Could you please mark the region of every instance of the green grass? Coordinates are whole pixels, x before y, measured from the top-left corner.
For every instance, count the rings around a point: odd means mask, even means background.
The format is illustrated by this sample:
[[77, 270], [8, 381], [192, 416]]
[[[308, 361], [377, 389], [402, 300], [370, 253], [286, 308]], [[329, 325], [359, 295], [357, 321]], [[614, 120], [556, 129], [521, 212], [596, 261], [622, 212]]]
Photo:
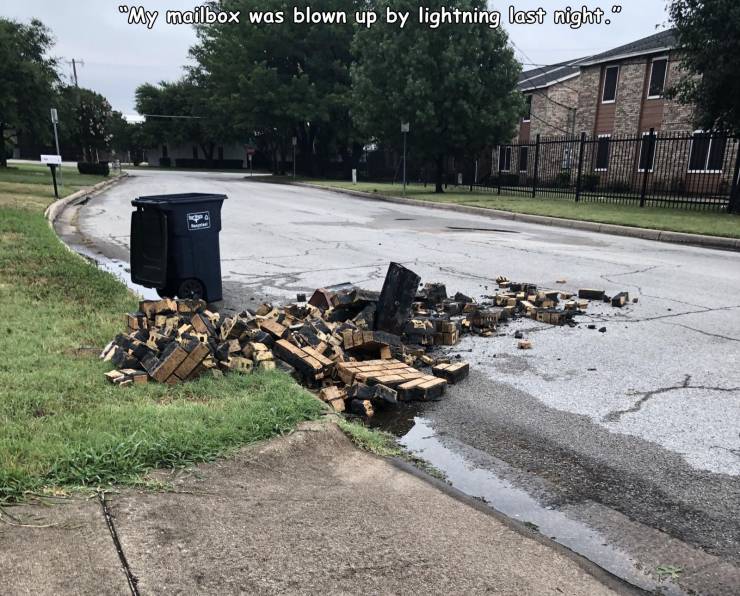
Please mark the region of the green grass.
[[407, 453], [398, 443], [393, 435], [389, 433], [369, 428], [359, 423], [348, 420], [344, 418], [338, 418], [337, 423], [340, 428], [350, 439], [354, 444], [360, 448], [380, 456], [389, 457], [405, 457]]
[[[496, 209], [505, 211], [644, 228], [728, 237], [740, 238], [740, 215], [734, 215], [657, 207], [640, 208], [635, 206], [587, 202], [576, 203], [572, 198], [539, 198], [535, 199], [519, 196], [499, 196], [495, 192], [469, 191], [465, 188], [449, 189], [445, 194], [435, 194], [433, 185], [426, 187], [414, 184], [407, 187], [406, 197], [431, 202], [440, 202]], [[402, 196], [402, 186], [398, 184], [361, 182], [356, 185], [346, 181], [302, 180], [323, 187], [355, 190], [389, 196]]]
[[[300, 421], [320, 417], [324, 406], [285, 374], [228, 375], [220, 379], [208, 378], [175, 387], [154, 384], [123, 388], [106, 384], [102, 373], [111, 367], [96, 358], [100, 350], [123, 326], [123, 313], [136, 308], [136, 298], [110, 274], [98, 270], [67, 250], [58, 240], [41, 213], [51, 199], [37, 167], [23, 167], [0, 171], [0, 387], [0, 503], [18, 501], [25, 493], [118, 483], [137, 483], [150, 468], [186, 465], [211, 459], [237, 447], [287, 432]], [[100, 178], [69, 173], [69, 186], [80, 186], [98, 182]], [[11, 201], [5, 189], [13, 187]]]

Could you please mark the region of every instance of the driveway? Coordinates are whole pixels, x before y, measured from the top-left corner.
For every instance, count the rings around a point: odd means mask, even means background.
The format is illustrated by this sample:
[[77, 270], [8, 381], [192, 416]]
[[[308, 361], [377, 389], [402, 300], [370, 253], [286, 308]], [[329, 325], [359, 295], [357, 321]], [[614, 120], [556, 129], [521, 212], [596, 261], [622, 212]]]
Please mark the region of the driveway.
[[[621, 310], [599, 304], [591, 306], [576, 328], [558, 328], [527, 321], [514, 323], [493, 339], [467, 338], [452, 350], [471, 362], [474, 372], [466, 383], [452, 389], [443, 402], [404, 409], [382, 424], [447, 474], [454, 485], [515, 517], [532, 521], [541, 531], [625, 577], [653, 576], [653, 569], [669, 563], [681, 568], [683, 587], [706, 587], [708, 574], [737, 578], [740, 544], [737, 505], [740, 501], [740, 254], [688, 247], [366, 200], [319, 190], [250, 181], [241, 174], [132, 171], [130, 180], [93, 199], [75, 215], [79, 242], [98, 255], [125, 263], [128, 257], [130, 202], [137, 195], [182, 192], [225, 193], [221, 247], [227, 308], [241, 309], [265, 300], [291, 300], [297, 293], [346, 281], [379, 290], [389, 261], [396, 260], [419, 273], [424, 281], [445, 281], [448, 291], [480, 296], [494, 291], [497, 276], [573, 291], [583, 287], [601, 287], [611, 294], [626, 290], [639, 301]], [[535, 347], [526, 353], [517, 350], [514, 330], [523, 330]], [[587, 327], [606, 327], [605, 334]]]

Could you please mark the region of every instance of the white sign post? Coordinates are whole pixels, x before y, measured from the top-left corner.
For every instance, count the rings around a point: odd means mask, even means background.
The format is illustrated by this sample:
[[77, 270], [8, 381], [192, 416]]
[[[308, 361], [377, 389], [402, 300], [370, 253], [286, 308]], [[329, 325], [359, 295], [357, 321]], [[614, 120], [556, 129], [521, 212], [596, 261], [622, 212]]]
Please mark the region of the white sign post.
[[357, 183], [357, 170], [358, 169], [354, 168], [352, 170], [352, 182], [355, 186]]
[[62, 165], [62, 159], [60, 155], [41, 155], [40, 160], [42, 164], [48, 165], [51, 171], [53, 184], [54, 188], [54, 194], [57, 199], [59, 198], [57, 185], [56, 168]]

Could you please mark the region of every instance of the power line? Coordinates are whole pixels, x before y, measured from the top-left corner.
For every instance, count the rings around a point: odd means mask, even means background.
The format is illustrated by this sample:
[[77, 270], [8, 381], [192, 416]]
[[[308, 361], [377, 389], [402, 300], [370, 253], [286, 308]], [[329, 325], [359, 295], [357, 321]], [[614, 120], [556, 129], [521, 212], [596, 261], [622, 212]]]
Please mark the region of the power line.
[[176, 119], [202, 119], [204, 118], [199, 116], [179, 115], [173, 115], [151, 114], [142, 114], [143, 117], [148, 118], [160, 118], [167, 119], [165, 118]]

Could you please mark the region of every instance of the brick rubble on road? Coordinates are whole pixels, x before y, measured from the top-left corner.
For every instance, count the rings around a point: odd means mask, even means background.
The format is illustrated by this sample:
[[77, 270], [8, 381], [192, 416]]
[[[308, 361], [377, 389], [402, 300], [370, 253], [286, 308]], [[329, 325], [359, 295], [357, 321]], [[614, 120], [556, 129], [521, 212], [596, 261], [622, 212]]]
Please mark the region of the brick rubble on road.
[[[542, 290], [533, 284], [512, 282], [503, 276], [496, 279], [500, 290], [480, 302], [460, 293], [449, 298], [444, 283], [429, 283], [420, 287], [420, 277], [398, 263], [391, 263], [380, 294], [345, 284], [316, 290], [309, 300], [299, 294], [297, 302], [281, 307], [265, 304], [231, 317], [222, 317], [201, 300], [164, 298], [156, 301], [141, 301], [138, 312], [126, 314], [127, 333], [118, 335], [101, 353], [101, 358], [117, 367], [105, 374], [107, 380], [122, 387], [154, 381], [173, 385], [208, 374], [218, 376], [228, 372], [243, 373], [275, 369], [279, 363], [335, 410], [371, 417], [377, 408], [403, 401], [427, 401], [441, 399], [448, 384], [460, 383], [470, 372], [468, 363], [435, 355], [436, 347], [456, 345], [464, 333], [490, 337], [508, 320], [525, 317], [556, 326], [575, 325], [574, 317], [588, 308], [589, 300], [600, 300], [619, 308], [630, 301], [625, 291], [612, 298], [602, 290], [580, 289], [577, 296], [558, 290]], [[533, 343], [517, 332], [519, 349], [532, 349]]]

